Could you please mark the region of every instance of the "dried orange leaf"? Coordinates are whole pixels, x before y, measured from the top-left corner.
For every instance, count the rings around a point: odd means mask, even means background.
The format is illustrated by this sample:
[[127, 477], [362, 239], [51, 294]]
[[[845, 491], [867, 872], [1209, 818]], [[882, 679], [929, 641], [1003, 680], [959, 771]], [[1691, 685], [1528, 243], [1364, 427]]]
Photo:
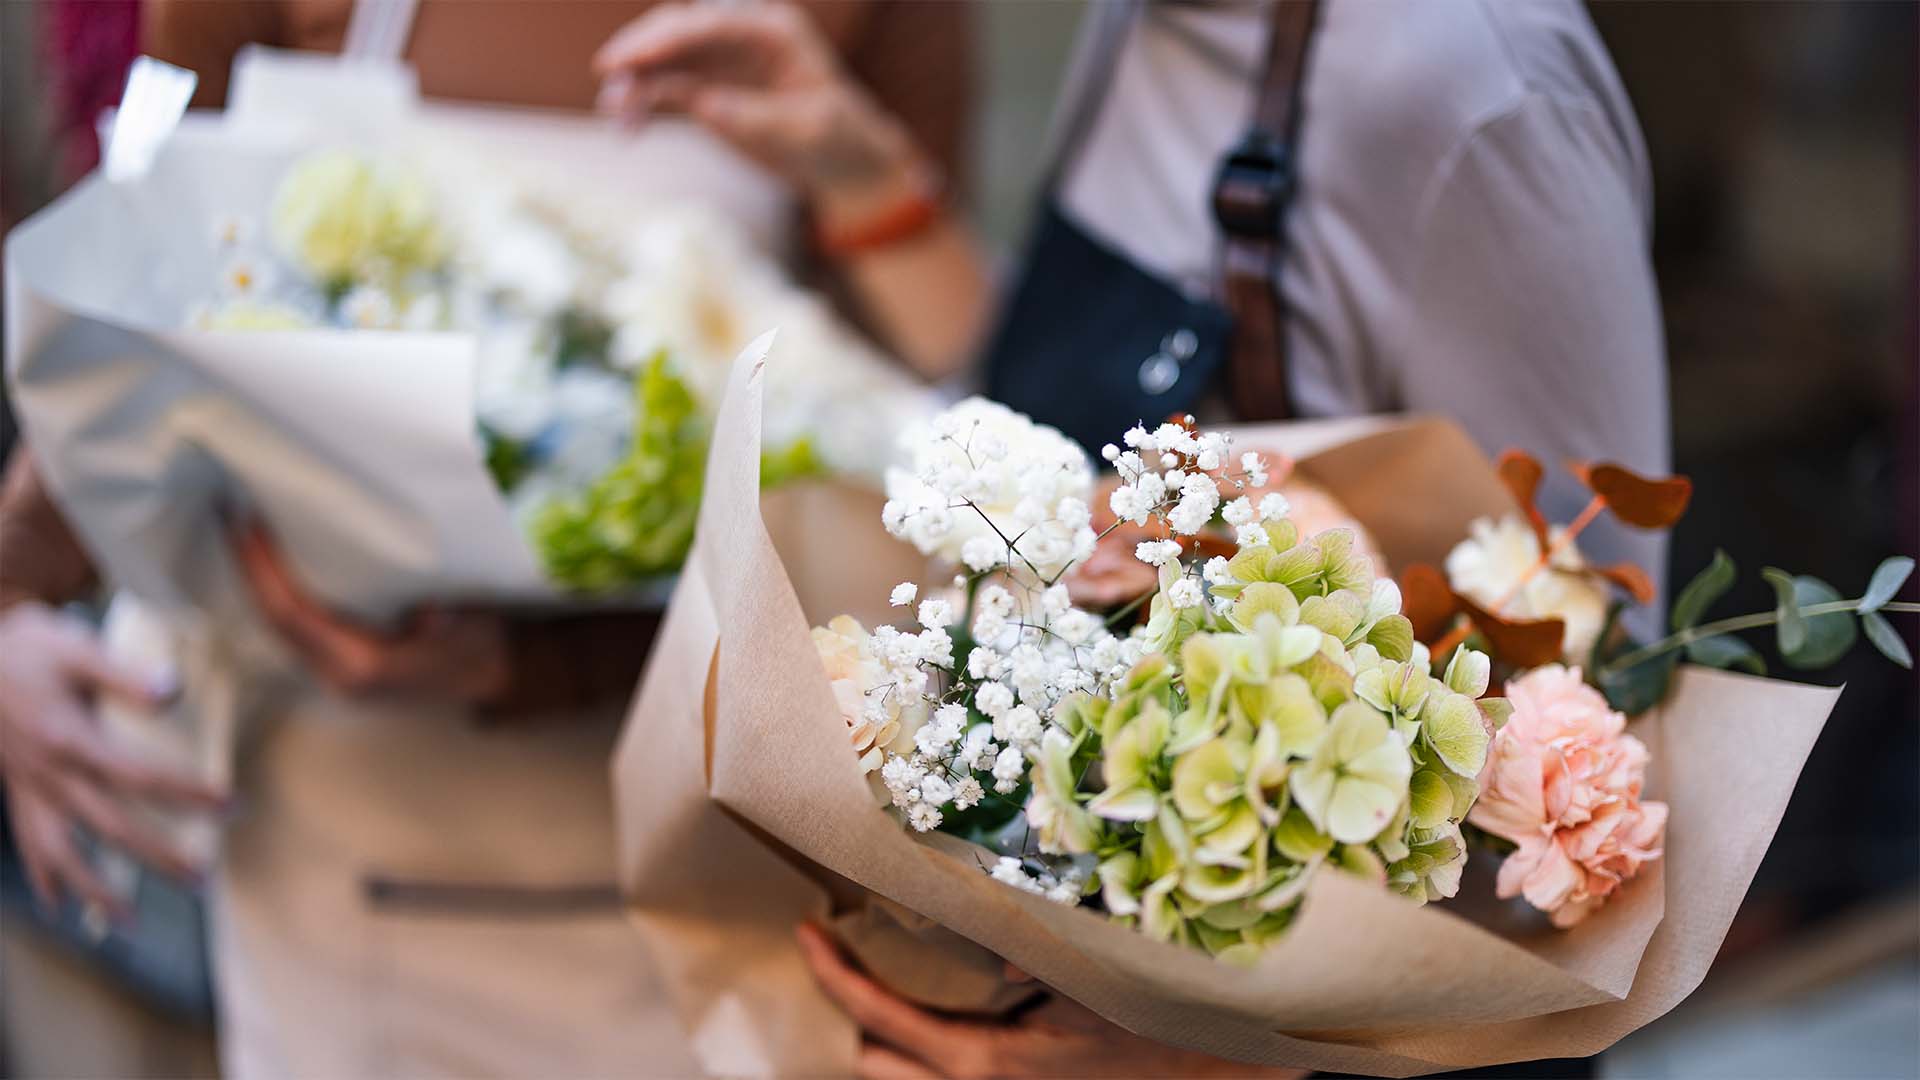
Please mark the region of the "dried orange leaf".
[[1624, 590], [1639, 604], [1651, 604], [1655, 598], [1656, 590], [1651, 577], [1639, 566], [1629, 563], [1622, 563], [1611, 566], [1594, 568], [1594, 573]]
[[1494, 658], [1518, 667], [1532, 667], [1556, 661], [1561, 657], [1565, 631], [1564, 623], [1561, 619], [1531, 620], [1513, 620], [1491, 613], [1466, 598], [1456, 594], [1455, 598], [1474, 625], [1486, 639]]
[[1667, 528], [1676, 523], [1686, 510], [1691, 494], [1691, 481], [1683, 476], [1649, 479], [1615, 464], [1605, 463], [1598, 464], [1572, 463], [1569, 467], [1580, 480], [1603, 500], [1616, 517], [1627, 524], [1642, 528]]
[[1537, 459], [1524, 451], [1514, 448], [1509, 448], [1501, 452], [1496, 461], [1496, 469], [1500, 479], [1512, 495], [1516, 503], [1525, 514], [1543, 547], [1548, 543], [1548, 523], [1536, 504], [1538, 488], [1544, 476], [1544, 468]]
[[1430, 565], [1416, 564], [1406, 568], [1401, 575], [1402, 611], [1412, 624], [1416, 640], [1431, 643], [1444, 634], [1460, 609], [1455, 596], [1441, 572]]

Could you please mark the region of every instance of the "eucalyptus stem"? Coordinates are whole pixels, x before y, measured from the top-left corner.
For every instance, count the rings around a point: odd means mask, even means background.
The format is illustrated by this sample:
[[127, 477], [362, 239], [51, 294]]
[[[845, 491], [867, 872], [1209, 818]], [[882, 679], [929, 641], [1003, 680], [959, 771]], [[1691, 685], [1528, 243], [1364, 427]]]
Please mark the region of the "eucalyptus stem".
[[[1678, 648], [1684, 647], [1696, 641], [1729, 633], [1771, 625], [1778, 621], [1778, 610], [1724, 619], [1690, 628], [1629, 652], [1602, 666], [1602, 675], [1614, 675]], [[1862, 599], [1854, 599], [1809, 605], [1799, 610], [1804, 617], [1813, 617], [1857, 611]], [[1876, 610], [1900, 613], [1920, 613], [1920, 603], [1888, 602]]]

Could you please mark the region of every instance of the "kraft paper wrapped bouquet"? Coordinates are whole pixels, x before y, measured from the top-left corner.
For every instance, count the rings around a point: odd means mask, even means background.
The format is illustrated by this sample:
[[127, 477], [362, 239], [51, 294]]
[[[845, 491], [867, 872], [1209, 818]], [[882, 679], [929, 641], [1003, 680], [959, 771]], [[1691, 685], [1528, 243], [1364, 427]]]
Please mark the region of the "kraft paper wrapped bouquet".
[[[855, 1032], [812, 987], [790, 941], [793, 923], [841, 909], [851, 948], [880, 980], [933, 1006], [990, 1008], [1005, 988], [990, 977], [993, 953], [1125, 1027], [1153, 1038], [1239, 1060], [1396, 1075], [1597, 1051], [1678, 1004], [1704, 977], [1837, 692], [1688, 667], [1631, 727], [1566, 670], [1543, 667], [1497, 682], [1487, 654], [1453, 640], [1439, 669], [1414, 633], [1421, 611], [1340, 530], [1302, 536], [1282, 498], [1256, 497], [1267, 461], [1179, 425], [1136, 431], [1108, 452], [1120, 475], [1112, 512], [1163, 530], [1135, 551], [1160, 577], [1137, 630], [1075, 609], [1061, 575], [1092, 550], [1091, 461], [1056, 434], [986, 402], [962, 403], [909, 440], [910, 472], [891, 478], [884, 528], [943, 558], [916, 583], [868, 583], [897, 604], [898, 627], [833, 620], [831, 598], [796, 596], [821, 570], [775, 552], [768, 528], [832, 535], [813, 554], [856, 564], [891, 543], [871, 522], [764, 520], [756, 494], [760, 385], [779, 348], [744, 355], [720, 413], [696, 545], [615, 764], [625, 878], [637, 917], [709, 1069], [741, 1075], [847, 1071]], [[1515, 509], [1496, 472], [1454, 428], [1415, 421], [1299, 452], [1298, 468], [1367, 527], [1389, 564], [1439, 563], [1479, 519]], [[1576, 833], [1579, 814], [1542, 790], [1544, 747], [1571, 748], [1586, 820], [1612, 823]], [[1286, 445], [1285, 431], [1244, 436], [1243, 445]]]

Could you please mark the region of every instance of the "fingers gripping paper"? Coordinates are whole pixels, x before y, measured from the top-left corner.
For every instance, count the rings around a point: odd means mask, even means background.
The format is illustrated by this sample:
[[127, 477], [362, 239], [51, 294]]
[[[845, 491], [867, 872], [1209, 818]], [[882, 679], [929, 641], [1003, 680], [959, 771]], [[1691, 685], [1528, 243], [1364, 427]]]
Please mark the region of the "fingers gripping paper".
[[[877, 807], [857, 769], [793, 585], [806, 568], [784, 564], [769, 537], [757, 496], [760, 351], [740, 360], [718, 421], [695, 555], [699, 593], [684, 586], [633, 715], [617, 769], [627, 872], [639, 920], [669, 969], [686, 975], [677, 988], [688, 1023], [753, 1048], [752, 1061], [730, 1060], [726, 1071], [781, 1073], [851, 1070], [852, 1034], [812, 993], [789, 939], [793, 920], [822, 911], [826, 894], [790, 858], [817, 864], [971, 939], [1130, 1030], [1167, 1042], [1248, 1061], [1395, 1075], [1596, 1051], [1676, 1005], [1700, 982], [1751, 878], [1836, 692], [1689, 669], [1669, 702], [1636, 729], [1660, 753], [1660, 795], [1672, 804], [1665, 873], [1644, 873], [1598, 914], [1568, 933], [1465, 917], [1466, 904], [1420, 907], [1346, 874], [1317, 875], [1297, 924], [1251, 970], [1224, 966], [1197, 952], [1154, 942], [1093, 912], [1061, 907], [995, 883], [980, 871], [984, 854], [949, 836], [914, 839]], [[1487, 463], [1453, 427], [1417, 421], [1351, 437], [1301, 459], [1302, 471], [1333, 490], [1378, 536], [1389, 559], [1429, 558], [1474, 515], [1507, 508]], [[1403, 507], [1431, 500], [1430, 529]], [[856, 531], [866, 523], [833, 520], [817, 528]], [[755, 843], [756, 830], [783, 850]]]

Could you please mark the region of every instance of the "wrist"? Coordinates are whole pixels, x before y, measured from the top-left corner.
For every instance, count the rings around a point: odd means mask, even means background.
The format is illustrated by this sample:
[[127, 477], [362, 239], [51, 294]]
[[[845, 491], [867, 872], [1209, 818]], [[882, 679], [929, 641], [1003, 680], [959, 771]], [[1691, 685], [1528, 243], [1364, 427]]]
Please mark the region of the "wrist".
[[895, 155], [883, 169], [873, 174], [819, 187], [812, 197], [811, 207], [817, 247], [827, 256], [842, 257], [887, 247], [918, 235], [937, 220], [943, 212], [943, 186], [933, 167], [910, 151]]

